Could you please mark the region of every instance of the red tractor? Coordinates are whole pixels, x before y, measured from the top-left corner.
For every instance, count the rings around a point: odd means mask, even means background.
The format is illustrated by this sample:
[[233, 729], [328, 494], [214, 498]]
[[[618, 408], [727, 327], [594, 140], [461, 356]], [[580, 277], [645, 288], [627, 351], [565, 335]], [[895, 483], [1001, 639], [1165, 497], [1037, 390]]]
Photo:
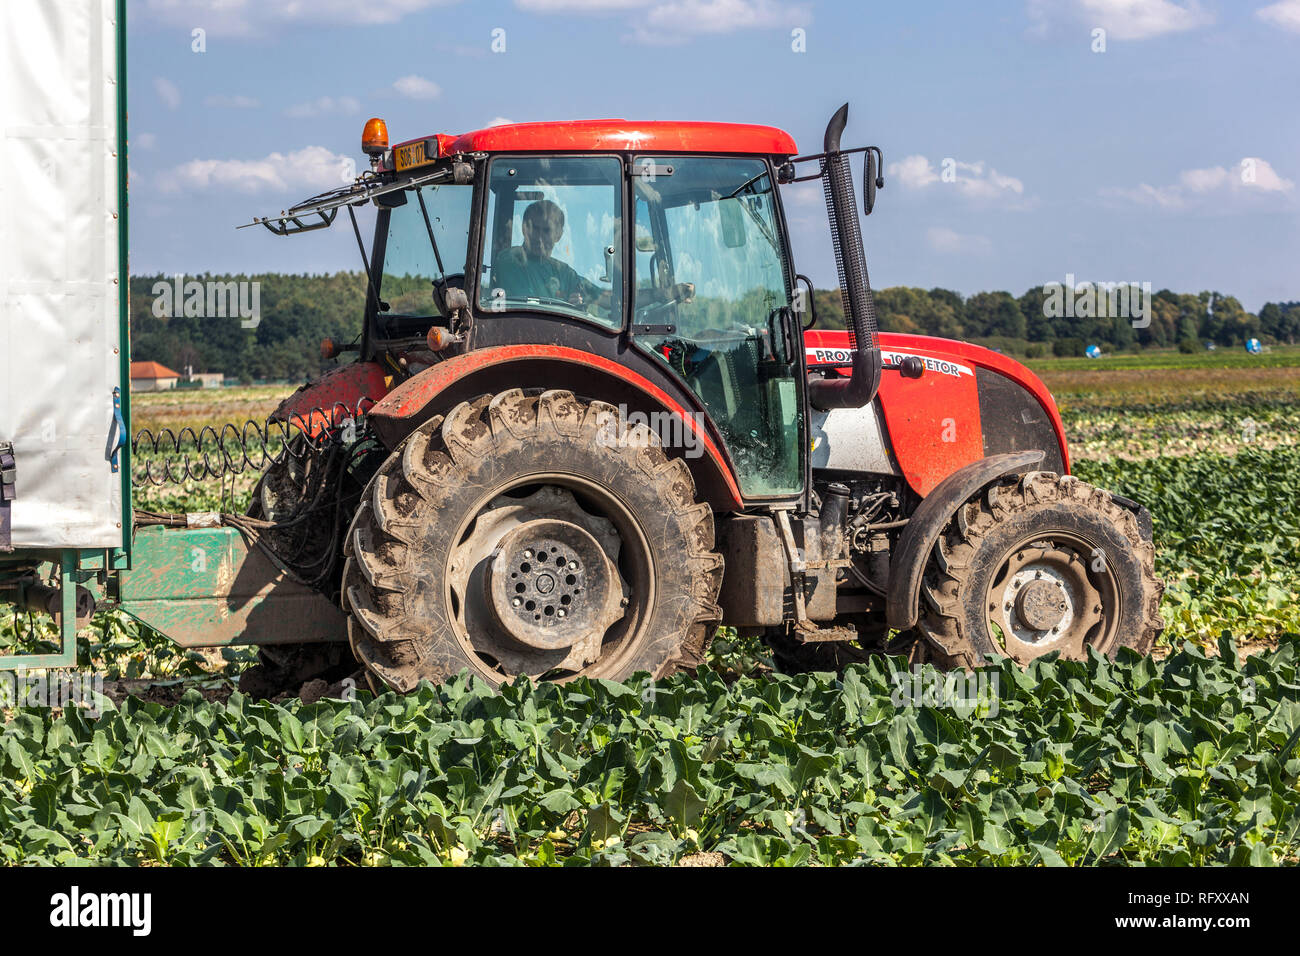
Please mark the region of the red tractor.
[[[827, 667], [865, 652], [904, 652], [948, 666], [972, 666], [997, 653], [1023, 663], [1046, 653], [1149, 651], [1161, 627], [1150, 516], [1139, 504], [1072, 478], [1062, 421], [1044, 384], [1016, 361], [972, 344], [878, 331], [848, 157], [864, 153], [863, 213], [871, 213], [883, 163], [879, 148], [841, 149], [847, 104], [829, 121], [822, 153], [800, 156], [790, 135], [763, 125], [608, 120], [510, 125], [389, 145], [383, 121], [369, 120], [362, 139], [373, 168], [354, 183], [257, 222], [282, 236], [325, 226], [347, 208], [369, 276], [364, 324], [352, 344], [323, 343], [324, 356], [356, 355], [286, 401], [275, 415], [315, 433], [330, 426], [314, 409], [362, 408], [365, 424], [335, 467], [319, 452], [271, 469], [260, 483], [252, 513], [279, 525], [267, 538], [289, 564], [309, 565], [347, 613], [349, 645], [373, 682], [403, 691], [468, 670], [486, 681], [661, 675], [698, 666], [719, 624], [765, 639], [785, 668]], [[848, 330], [817, 330], [811, 283], [796, 271], [778, 186], [816, 178], [823, 182]], [[368, 252], [352, 209], [373, 201], [377, 226]], [[264, 649], [269, 667], [291, 666], [284, 647]]]

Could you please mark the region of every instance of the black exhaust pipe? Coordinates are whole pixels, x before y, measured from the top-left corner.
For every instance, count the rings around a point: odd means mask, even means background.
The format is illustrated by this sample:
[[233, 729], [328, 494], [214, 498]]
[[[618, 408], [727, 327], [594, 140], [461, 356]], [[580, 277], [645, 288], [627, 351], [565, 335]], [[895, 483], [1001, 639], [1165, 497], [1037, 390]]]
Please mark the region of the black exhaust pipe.
[[882, 361], [878, 340], [878, 323], [868, 274], [848, 156], [840, 153], [840, 138], [847, 121], [848, 107], [847, 102], [831, 118], [825, 133], [822, 177], [844, 310], [849, 320], [850, 347], [853, 351], [852, 372], [849, 378], [809, 378], [810, 404], [821, 410], [864, 407], [872, 401], [880, 384]]

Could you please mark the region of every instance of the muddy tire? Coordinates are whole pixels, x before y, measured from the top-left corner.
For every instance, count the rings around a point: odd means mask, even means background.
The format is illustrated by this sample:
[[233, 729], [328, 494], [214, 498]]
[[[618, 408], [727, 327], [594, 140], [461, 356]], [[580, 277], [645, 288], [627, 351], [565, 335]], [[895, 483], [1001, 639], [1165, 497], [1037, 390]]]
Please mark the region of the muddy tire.
[[420, 426], [383, 464], [364, 495], [346, 539], [343, 597], [353, 652], [375, 683], [407, 693], [423, 678], [437, 683], [466, 670], [496, 686], [524, 673], [536, 680], [566, 680], [581, 676], [621, 679], [641, 670], [658, 677], [700, 665], [717, 620], [723, 559], [714, 551], [714, 520], [708, 504], [697, 502], [691, 474], [682, 460], [668, 459], [646, 426], [629, 429], [609, 404], [581, 401], [565, 390], [528, 394], [518, 389], [466, 402]]
[[991, 486], [959, 510], [936, 544], [921, 587], [919, 631], [936, 651], [935, 658], [956, 666], [977, 666], [989, 655], [1008, 656], [1022, 664], [1055, 650], [1070, 659], [1083, 659], [1091, 647], [1114, 658], [1121, 646], [1148, 654], [1163, 625], [1158, 608], [1164, 587], [1154, 574], [1154, 548], [1132, 510], [1116, 502], [1110, 494], [1069, 476], [1038, 472]]

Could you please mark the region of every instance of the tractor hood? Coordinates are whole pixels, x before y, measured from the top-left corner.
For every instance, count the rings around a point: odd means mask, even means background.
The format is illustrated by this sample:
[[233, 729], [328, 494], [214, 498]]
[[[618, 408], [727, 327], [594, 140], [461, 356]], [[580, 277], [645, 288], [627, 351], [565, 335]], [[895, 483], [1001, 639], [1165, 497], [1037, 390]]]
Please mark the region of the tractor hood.
[[[1049, 390], [1031, 370], [1008, 356], [970, 343], [920, 335], [880, 333], [879, 345], [885, 365], [877, 397], [899, 468], [913, 490], [923, 496], [957, 468], [990, 455], [1033, 449], [1044, 450], [1043, 470], [1069, 473], [1069, 458], [1063, 423]], [[814, 377], [833, 369], [832, 378], [848, 375], [856, 353], [847, 331], [811, 330], [804, 334], [807, 367]]]

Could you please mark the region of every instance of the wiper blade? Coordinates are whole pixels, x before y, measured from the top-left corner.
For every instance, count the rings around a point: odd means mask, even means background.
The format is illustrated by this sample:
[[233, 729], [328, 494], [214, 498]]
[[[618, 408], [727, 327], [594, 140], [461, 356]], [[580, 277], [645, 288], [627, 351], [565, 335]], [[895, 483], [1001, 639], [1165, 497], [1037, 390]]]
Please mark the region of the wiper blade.
[[[762, 195], [754, 188], [757, 181], [768, 174], [764, 172], [753, 177], [730, 194], [727, 198], [736, 200], [742, 208], [749, 216], [759, 230], [775, 251], [784, 259], [776, 237], [769, 228], [767, 223], [763, 222], [761, 216], [750, 207], [741, 194], [746, 193], [753, 196]], [[763, 191], [770, 193], [771, 188]]]
[[[451, 179], [453, 174], [450, 169], [442, 169], [419, 176], [397, 180], [382, 180], [372, 174], [365, 175], [349, 185], [311, 197], [275, 215], [264, 217], [254, 217], [252, 222], [236, 227], [240, 229], [260, 225], [278, 235], [285, 236], [325, 228], [332, 224], [340, 207], [363, 204], [378, 196], [416, 186], [436, 183]], [[318, 221], [303, 221], [308, 217], [316, 216]]]

